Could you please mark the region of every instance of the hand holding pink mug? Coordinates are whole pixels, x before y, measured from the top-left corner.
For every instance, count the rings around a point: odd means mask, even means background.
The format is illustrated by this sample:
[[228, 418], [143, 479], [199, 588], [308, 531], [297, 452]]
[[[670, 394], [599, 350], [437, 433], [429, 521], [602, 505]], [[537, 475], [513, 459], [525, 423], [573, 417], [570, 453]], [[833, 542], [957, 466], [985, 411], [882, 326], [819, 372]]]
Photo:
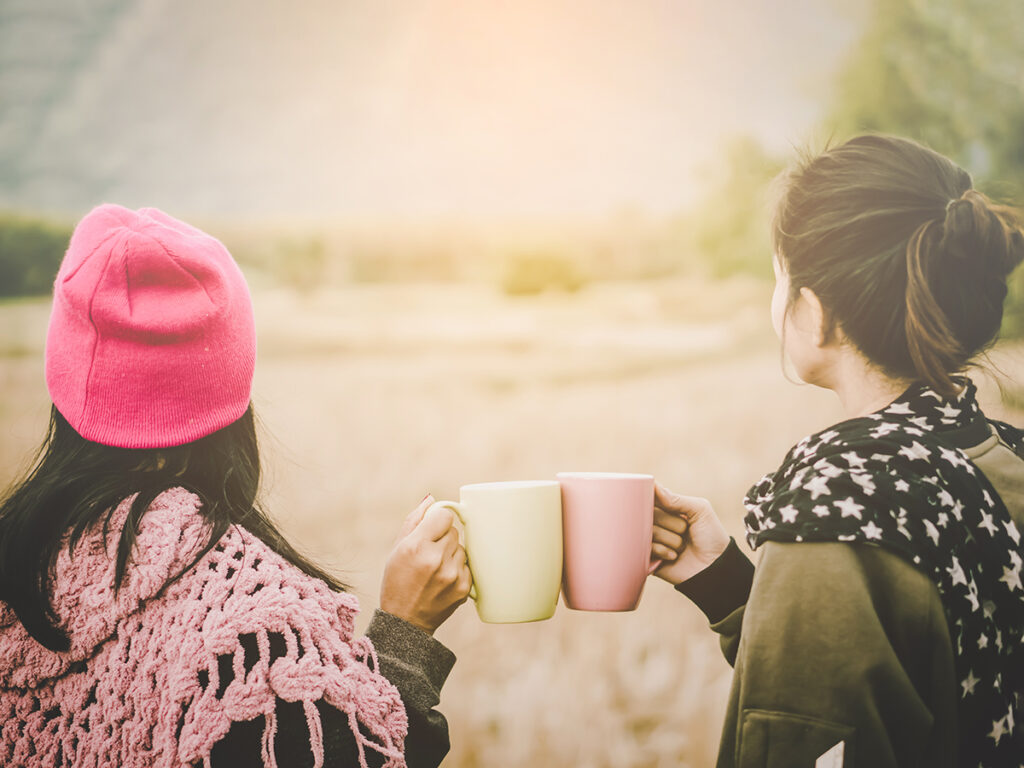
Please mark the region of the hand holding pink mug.
[[564, 472], [557, 475], [562, 491], [564, 557], [563, 594], [566, 605], [571, 609], [598, 611], [629, 611], [637, 607], [647, 577], [661, 562], [651, 559], [654, 511], [654, 479], [652, 475], [585, 472]]

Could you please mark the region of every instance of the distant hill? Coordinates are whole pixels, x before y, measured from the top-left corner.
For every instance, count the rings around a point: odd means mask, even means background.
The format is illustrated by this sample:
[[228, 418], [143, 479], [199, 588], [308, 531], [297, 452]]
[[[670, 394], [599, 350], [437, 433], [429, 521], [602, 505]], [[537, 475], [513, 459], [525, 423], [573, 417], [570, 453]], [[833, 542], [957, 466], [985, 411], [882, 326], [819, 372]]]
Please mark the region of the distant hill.
[[523, 0], [481, 3], [449, 0], [0, 0], [0, 208], [75, 215], [99, 201], [162, 206], [182, 216], [424, 217], [601, 216], [627, 206], [664, 215], [693, 202], [700, 189], [693, 172], [716, 154], [724, 137], [740, 132], [785, 149], [818, 115], [831, 70], [857, 27], [827, 2], [819, 6], [763, 0], [606, 0]]
[[383, 31], [360, 23], [351, 5], [322, 0], [287, 3], [247, 0], [0, 0], [0, 207], [75, 213], [105, 199], [132, 205], [159, 204], [187, 214], [192, 211], [218, 214], [332, 210], [346, 193], [338, 157], [322, 151], [347, 136], [337, 119], [358, 87], [340, 87], [339, 73], [345, 71], [351, 53]]

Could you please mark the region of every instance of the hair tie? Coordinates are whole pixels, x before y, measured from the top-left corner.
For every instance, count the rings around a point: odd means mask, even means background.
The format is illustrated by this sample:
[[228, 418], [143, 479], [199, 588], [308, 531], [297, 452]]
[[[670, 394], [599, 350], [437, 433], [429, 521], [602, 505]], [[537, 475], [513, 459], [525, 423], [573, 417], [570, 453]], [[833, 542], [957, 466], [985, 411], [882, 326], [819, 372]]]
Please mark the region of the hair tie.
[[955, 203], [959, 202], [963, 198], [953, 198], [948, 201], [945, 207], [945, 211], [947, 215]]

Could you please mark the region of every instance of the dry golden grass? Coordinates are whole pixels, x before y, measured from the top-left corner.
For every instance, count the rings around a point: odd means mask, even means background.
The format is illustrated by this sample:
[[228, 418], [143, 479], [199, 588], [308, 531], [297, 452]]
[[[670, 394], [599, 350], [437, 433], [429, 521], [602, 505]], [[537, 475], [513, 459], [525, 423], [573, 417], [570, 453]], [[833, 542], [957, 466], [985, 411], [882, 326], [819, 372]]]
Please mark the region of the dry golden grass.
[[[652, 472], [669, 487], [710, 498], [737, 539], [742, 532], [741, 496], [752, 482], [776, 465], [793, 441], [839, 417], [833, 395], [785, 381], [767, 318], [768, 286], [754, 282], [707, 283], [682, 281], [592, 285], [576, 295], [511, 300], [484, 286], [369, 286], [306, 295], [260, 290], [255, 299], [261, 339], [254, 401], [270, 436], [264, 441], [268, 505], [293, 539], [344, 576], [364, 602], [363, 623], [376, 603], [381, 567], [402, 517], [429, 491], [439, 498], [456, 498], [460, 484], [490, 480], [551, 478], [562, 469]], [[551, 621], [525, 625], [482, 625], [470, 604], [459, 610], [437, 635], [460, 656], [440, 706], [451, 723], [450, 768], [708, 766], [714, 761], [730, 673], [701, 614], [663, 581], [651, 579], [639, 609], [625, 614], [579, 613], [560, 607]], [[0, 479], [8, 482], [42, 434], [49, 405], [41, 377], [46, 302], [19, 302], [0, 306]], [[998, 350], [993, 359], [1007, 374], [1007, 401], [1019, 404], [1023, 353], [1019, 348]], [[1020, 411], [1009, 412], [992, 380], [983, 380], [982, 396], [990, 414], [1021, 422]]]

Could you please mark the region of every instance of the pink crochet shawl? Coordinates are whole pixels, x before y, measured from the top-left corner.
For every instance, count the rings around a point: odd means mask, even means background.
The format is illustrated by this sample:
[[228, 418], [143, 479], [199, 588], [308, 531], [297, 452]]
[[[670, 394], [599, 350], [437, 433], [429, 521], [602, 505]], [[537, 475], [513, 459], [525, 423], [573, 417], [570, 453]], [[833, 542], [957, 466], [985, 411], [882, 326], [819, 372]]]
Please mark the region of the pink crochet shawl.
[[[381, 753], [388, 768], [404, 768], [405, 711], [397, 690], [377, 672], [373, 647], [367, 639], [351, 637], [358, 604], [354, 595], [333, 593], [325, 584], [298, 571], [243, 528], [235, 526], [185, 576], [160, 592], [167, 578], [179, 572], [200, 550], [206, 531], [198, 497], [178, 487], [159, 495], [143, 518], [133, 557], [121, 590], [113, 595], [114, 554], [130, 499], [115, 510], [107, 542], [99, 529], [87, 533], [73, 552], [63, 551], [56, 562], [53, 605], [70, 640], [69, 652], [51, 652], [29, 637], [10, 609], [0, 602], [0, 765], [102, 767], [115, 765], [128, 767], [209, 765], [210, 750], [235, 722], [264, 716], [263, 762], [274, 767], [275, 698], [304, 704], [316, 767], [324, 760], [321, 724], [315, 703], [320, 700], [347, 714], [364, 768], [367, 748]], [[217, 657], [228, 653], [233, 658], [233, 679], [221, 695]], [[254, 665], [245, 663], [240, 635], [255, 634], [261, 656]], [[269, 633], [280, 633], [287, 641], [287, 654], [269, 663]]]

